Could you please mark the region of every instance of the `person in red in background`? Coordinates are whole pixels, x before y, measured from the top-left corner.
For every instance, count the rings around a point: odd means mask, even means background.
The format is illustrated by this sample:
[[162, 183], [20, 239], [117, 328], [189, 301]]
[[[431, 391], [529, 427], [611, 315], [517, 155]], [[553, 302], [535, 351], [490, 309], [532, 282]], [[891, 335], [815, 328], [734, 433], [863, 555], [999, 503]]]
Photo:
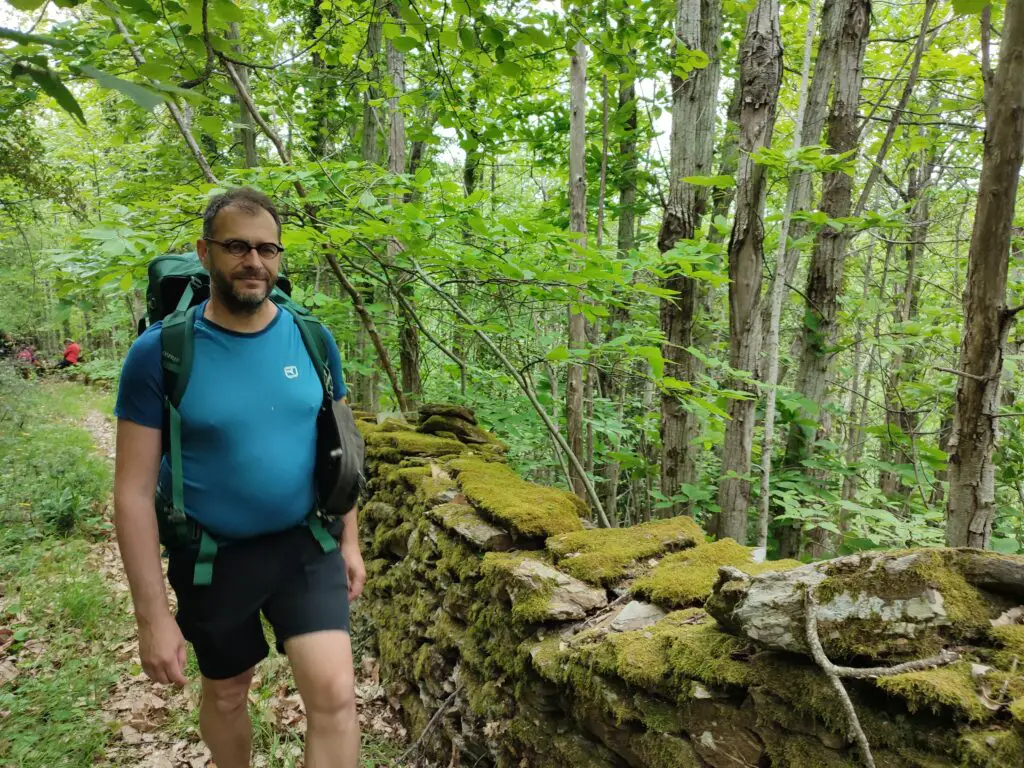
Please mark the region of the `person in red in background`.
[[68, 337], [65, 341], [66, 346], [63, 357], [56, 367], [60, 369], [76, 365], [78, 363], [81, 352], [80, 345]]

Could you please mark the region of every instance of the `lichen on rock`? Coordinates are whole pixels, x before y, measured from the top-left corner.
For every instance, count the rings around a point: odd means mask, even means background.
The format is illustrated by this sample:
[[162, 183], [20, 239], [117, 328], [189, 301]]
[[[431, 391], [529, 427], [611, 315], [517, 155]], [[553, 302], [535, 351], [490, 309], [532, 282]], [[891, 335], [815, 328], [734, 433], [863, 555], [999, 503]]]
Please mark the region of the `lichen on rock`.
[[704, 534], [692, 518], [681, 516], [625, 528], [607, 529], [595, 529], [564, 534], [547, 539], [546, 548], [555, 555], [558, 566], [575, 576], [590, 583], [608, 586], [628, 575], [630, 569], [638, 560], [655, 557], [669, 551], [691, 547], [704, 540]]
[[442, 524], [445, 528], [453, 532], [479, 549], [491, 551], [505, 551], [512, 548], [512, 540], [508, 533], [484, 521], [469, 504], [448, 503], [430, 508], [427, 512], [428, 516]]

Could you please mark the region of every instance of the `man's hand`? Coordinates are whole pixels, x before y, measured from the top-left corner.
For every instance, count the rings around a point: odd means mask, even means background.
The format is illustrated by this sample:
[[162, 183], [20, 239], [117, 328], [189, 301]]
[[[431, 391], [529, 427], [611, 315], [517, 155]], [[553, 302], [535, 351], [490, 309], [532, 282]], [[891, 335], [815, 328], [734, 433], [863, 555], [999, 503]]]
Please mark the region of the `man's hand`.
[[346, 541], [341, 544], [341, 549], [346, 570], [348, 585], [348, 597], [350, 602], [354, 601], [361, 595], [366, 579], [366, 571], [358, 543]]
[[148, 677], [157, 683], [184, 686], [187, 681], [184, 675], [186, 656], [185, 640], [175, 620], [169, 612], [152, 623], [139, 621], [139, 636], [140, 654], [143, 668]]

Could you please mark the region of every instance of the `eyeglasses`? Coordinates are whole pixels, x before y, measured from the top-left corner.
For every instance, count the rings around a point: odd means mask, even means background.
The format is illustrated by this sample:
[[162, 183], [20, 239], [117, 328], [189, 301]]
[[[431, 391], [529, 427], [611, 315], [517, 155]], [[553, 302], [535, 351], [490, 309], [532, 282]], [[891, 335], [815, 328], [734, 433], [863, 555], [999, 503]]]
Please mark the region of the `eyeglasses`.
[[238, 258], [246, 256], [251, 250], [255, 249], [258, 255], [263, 259], [268, 261], [275, 259], [281, 255], [285, 249], [281, 246], [274, 243], [264, 243], [254, 244], [242, 239], [233, 239], [226, 241], [220, 241], [209, 238], [203, 238], [206, 242], [215, 244], [220, 246], [227, 250], [230, 254]]

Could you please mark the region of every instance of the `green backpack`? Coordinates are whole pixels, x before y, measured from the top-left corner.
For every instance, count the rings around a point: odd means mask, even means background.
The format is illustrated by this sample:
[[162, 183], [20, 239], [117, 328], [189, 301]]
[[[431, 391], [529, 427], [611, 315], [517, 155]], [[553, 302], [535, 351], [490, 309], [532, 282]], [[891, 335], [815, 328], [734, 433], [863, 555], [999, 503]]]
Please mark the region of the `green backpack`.
[[[207, 585], [211, 582], [213, 561], [218, 548], [217, 540], [184, 515], [180, 405], [189, 381], [194, 353], [194, 316], [199, 304], [210, 296], [210, 278], [195, 252], [183, 254], [166, 254], [153, 259], [148, 268], [147, 313], [150, 324], [162, 320], [161, 341], [165, 407], [164, 452], [169, 458], [172, 478], [171, 499], [158, 495], [156, 506], [161, 543], [170, 550], [198, 537], [199, 549], [194, 576], [194, 585]], [[316, 507], [306, 519], [325, 553], [337, 547], [337, 543], [324, 526], [322, 516], [339, 517], [353, 507], [363, 484], [363, 441], [348, 406], [334, 401], [334, 384], [328, 363], [328, 350], [322, 324], [306, 309], [290, 298], [291, 284], [281, 276], [271, 293], [270, 299], [293, 317], [324, 389], [324, 397], [317, 421]], [[143, 319], [139, 327], [139, 334], [146, 328]]]

